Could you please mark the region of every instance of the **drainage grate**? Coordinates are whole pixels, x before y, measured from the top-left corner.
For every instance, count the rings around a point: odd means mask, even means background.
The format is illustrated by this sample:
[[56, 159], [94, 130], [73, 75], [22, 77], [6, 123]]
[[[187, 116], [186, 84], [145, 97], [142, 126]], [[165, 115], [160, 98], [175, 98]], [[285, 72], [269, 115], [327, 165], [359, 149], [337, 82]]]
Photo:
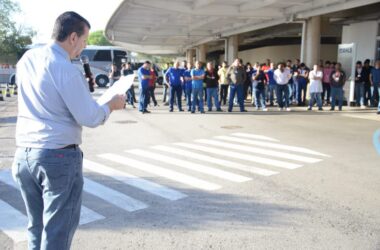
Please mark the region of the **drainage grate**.
[[230, 125], [226, 126], [222, 126], [221, 128], [226, 129], [237, 129], [244, 128], [242, 126]]
[[137, 121], [129, 120], [124, 120], [120, 121], [115, 121], [115, 123], [124, 124], [133, 124], [137, 123]]

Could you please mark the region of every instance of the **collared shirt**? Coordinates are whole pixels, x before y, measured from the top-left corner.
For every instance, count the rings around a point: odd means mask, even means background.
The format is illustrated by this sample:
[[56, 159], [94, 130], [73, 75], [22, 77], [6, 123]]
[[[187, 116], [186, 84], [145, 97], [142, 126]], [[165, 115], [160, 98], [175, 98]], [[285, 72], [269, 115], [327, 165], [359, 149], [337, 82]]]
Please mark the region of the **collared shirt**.
[[166, 73], [166, 76], [170, 85], [173, 86], [177, 86], [182, 84], [181, 76], [182, 78], [183, 76], [184, 70], [181, 68], [176, 68], [172, 67], [168, 69]]
[[229, 68], [223, 68], [223, 67], [219, 69], [218, 72], [219, 78], [219, 82], [221, 85], [225, 85], [228, 84], [227, 77], [227, 69]]
[[[192, 88], [191, 72], [191, 69], [185, 71], [183, 76], [184, 78], [184, 85], [185, 89], [191, 90]], [[186, 80], [186, 78], [188, 79], [190, 80]]]
[[274, 78], [277, 84], [282, 85], [283, 85], [287, 84], [291, 76], [290, 72], [286, 68], [282, 73], [280, 69], [276, 69], [274, 72]]
[[20, 147], [25, 147], [51, 149], [57, 149], [72, 144], [81, 144], [81, 138], [82, 126], [95, 127], [105, 122], [108, 118], [110, 111], [108, 105], [100, 106], [92, 97], [90, 93], [88, 84], [79, 68], [72, 64], [68, 54], [61, 46], [56, 43], [52, 43], [45, 46], [27, 51], [17, 64], [17, 83], [19, 88], [18, 103], [18, 116], [16, 130], [16, 145]]
[[138, 77], [140, 84], [140, 88], [142, 88], [144, 89], [149, 87], [149, 83], [150, 79], [148, 78], [143, 79], [143, 76], [150, 76], [150, 70], [146, 69], [142, 66], [138, 69]]
[[276, 85], [276, 81], [274, 79], [274, 69], [270, 68], [267, 71], [266, 76], [267, 74], [268, 84], [269, 85]]
[[[200, 80], [192, 80], [192, 88], [194, 89], [198, 89], [203, 88], [203, 79], [198, 79]], [[204, 78], [205, 72], [203, 69], [197, 69], [195, 68], [191, 70], [191, 75], [192, 77], [197, 76], [203, 76]]]
[[380, 86], [380, 68], [376, 69], [378, 68], [373, 67], [371, 70], [371, 74], [370, 72], [372, 80], [375, 87], [378, 86]]

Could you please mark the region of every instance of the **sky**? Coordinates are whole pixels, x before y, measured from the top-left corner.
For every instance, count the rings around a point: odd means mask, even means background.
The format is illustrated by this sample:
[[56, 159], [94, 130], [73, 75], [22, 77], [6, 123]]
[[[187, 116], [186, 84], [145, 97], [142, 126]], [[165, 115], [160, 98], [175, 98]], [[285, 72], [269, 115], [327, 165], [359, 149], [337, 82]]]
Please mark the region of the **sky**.
[[18, 2], [21, 9], [21, 13], [14, 16], [14, 20], [19, 24], [25, 26], [30, 27], [38, 33], [33, 39], [33, 43], [45, 43], [49, 42], [56, 18], [65, 11], [74, 11], [86, 18], [91, 23], [91, 31], [104, 30], [109, 19], [116, 9], [123, 0], [109, 0], [105, 1], [83, 0], [13, 0], [14, 2]]

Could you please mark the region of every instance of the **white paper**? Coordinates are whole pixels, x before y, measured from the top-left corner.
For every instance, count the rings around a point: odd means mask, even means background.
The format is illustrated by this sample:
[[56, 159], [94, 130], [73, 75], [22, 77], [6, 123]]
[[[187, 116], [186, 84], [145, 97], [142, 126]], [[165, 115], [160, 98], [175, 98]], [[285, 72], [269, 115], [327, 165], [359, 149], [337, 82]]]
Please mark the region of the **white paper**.
[[125, 94], [128, 89], [132, 86], [135, 78], [135, 74], [130, 74], [132, 75], [123, 76], [117, 81], [101, 96], [97, 99], [97, 104], [102, 105], [108, 102], [116, 95], [121, 95]]

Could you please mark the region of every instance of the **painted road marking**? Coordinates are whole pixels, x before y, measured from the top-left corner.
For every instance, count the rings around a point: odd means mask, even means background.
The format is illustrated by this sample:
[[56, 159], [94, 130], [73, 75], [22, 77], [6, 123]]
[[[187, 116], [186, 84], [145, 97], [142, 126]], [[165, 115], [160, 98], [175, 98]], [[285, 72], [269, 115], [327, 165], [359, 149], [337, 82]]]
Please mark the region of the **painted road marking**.
[[190, 176], [177, 172], [164, 168], [156, 166], [127, 157], [114, 154], [106, 154], [102, 154], [97, 156], [115, 162], [150, 173], [178, 182], [201, 189], [206, 190], [216, 190], [222, 188], [219, 185], [209, 182]]
[[245, 182], [253, 179], [241, 175], [235, 174], [218, 169], [198, 164], [192, 162], [166, 156], [161, 154], [155, 153], [145, 150], [136, 149], [134, 150], [129, 150], [125, 152], [130, 153], [147, 158], [164, 162], [173, 165], [177, 166], [202, 173], [217, 177], [223, 179], [234, 182]]
[[222, 140], [227, 140], [232, 141], [249, 144], [252, 145], [260, 146], [269, 148], [273, 148], [277, 149], [290, 151], [295, 152], [308, 154], [322, 156], [326, 157], [330, 157], [331, 156], [322, 153], [305, 148], [292, 146], [281, 144], [269, 142], [260, 141], [245, 139], [241, 139], [237, 141], [238, 138], [234, 139], [232, 139], [233, 137], [226, 139], [225, 137], [221, 137], [225, 139]]
[[84, 168], [102, 175], [107, 176], [114, 179], [134, 187], [164, 198], [170, 200], [176, 200], [187, 197], [187, 195], [159, 184], [143, 179], [125, 172], [119, 171], [101, 164], [84, 159], [83, 164]]
[[26, 216], [10, 205], [4, 201], [0, 200], [0, 230], [2, 231], [16, 243], [28, 240], [27, 239], [27, 228], [28, 220]]
[[275, 142], [279, 142], [279, 140], [269, 137], [260, 135], [244, 133], [234, 133], [231, 135], [236, 136], [246, 138], [256, 139], [270, 141]]
[[91, 180], [87, 178], [84, 178], [84, 191], [98, 197], [99, 198], [124, 210], [131, 212], [138, 210], [147, 208], [148, 206], [142, 202], [135, 199], [117, 191]]
[[205, 155], [188, 151], [175, 148], [161, 145], [151, 147], [155, 149], [166, 152], [200, 160], [207, 162], [216, 164], [229, 168], [231, 168], [247, 172], [264, 176], [269, 176], [273, 175], [278, 174], [278, 172], [260, 168], [245, 165], [235, 162], [221, 159], [212, 157]]
[[[255, 147], [241, 145], [223, 142], [222, 141], [210, 140], [205, 140], [201, 139], [203, 140], [194, 140], [197, 142], [205, 144], [217, 146], [225, 148], [238, 150], [247, 152], [260, 154], [280, 158], [308, 163], [314, 163], [322, 161], [321, 159], [314, 158], [297, 155], [289, 153], [280, 152], [277, 150], [272, 150]], [[218, 136], [214, 138], [221, 139], [228, 139], [231, 137], [223, 136]]]
[[244, 154], [230, 151], [229, 150], [225, 150], [207, 147], [201, 145], [185, 143], [173, 143], [176, 145], [205, 152], [216, 154], [221, 156], [234, 158], [242, 160], [246, 160], [254, 162], [273, 166], [278, 167], [289, 169], [295, 169], [301, 167], [302, 167], [302, 165], [275, 160], [261, 157]]

